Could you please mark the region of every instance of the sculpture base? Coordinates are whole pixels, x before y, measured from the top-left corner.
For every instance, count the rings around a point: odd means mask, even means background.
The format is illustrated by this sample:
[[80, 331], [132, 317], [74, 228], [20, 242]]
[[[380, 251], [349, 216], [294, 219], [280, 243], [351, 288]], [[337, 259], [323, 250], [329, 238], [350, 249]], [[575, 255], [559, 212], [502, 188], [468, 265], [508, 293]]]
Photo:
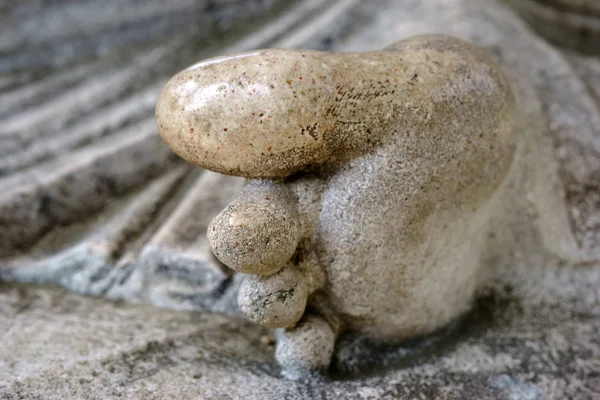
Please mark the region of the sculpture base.
[[[274, 348], [271, 333], [248, 322], [222, 315], [166, 310], [82, 296], [52, 287], [0, 283], [0, 337], [0, 398], [87, 399], [125, 398], [132, 399], [176, 398], [181, 399], [380, 399], [429, 398], [594, 399], [600, 392], [598, 356], [600, 352], [600, 319], [597, 300], [584, 305], [577, 301], [531, 306], [517, 300], [499, 300], [493, 296], [484, 297], [469, 314], [452, 329], [400, 346], [379, 347], [351, 338], [343, 340], [330, 376], [305, 382], [292, 382], [282, 379], [273, 357]], [[583, 271], [573, 272], [567, 281], [594, 280]]]

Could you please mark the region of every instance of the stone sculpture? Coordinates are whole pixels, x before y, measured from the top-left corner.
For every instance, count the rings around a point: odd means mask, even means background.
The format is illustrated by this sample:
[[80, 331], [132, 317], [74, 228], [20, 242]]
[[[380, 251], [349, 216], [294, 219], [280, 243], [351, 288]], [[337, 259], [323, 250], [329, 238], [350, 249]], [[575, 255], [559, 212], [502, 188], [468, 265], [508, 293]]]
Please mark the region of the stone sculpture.
[[[150, 397], [267, 399], [364, 398], [598, 398], [598, 340], [600, 329], [600, 69], [600, 11], [596, 0], [226, 0], [123, 1], [75, 0], [44, 2], [30, 0], [0, 4], [0, 316], [0, 397], [71, 398]], [[154, 109], [161, 89], [174, 73], [202, 59], [266, 48], [292, 48], [339, 52], [371, 51], [426, 32], [458, 37], [482, 49], [502, 70], [514, 96], [514, 157], [502, 183], [490, 199], [480, 231], [471, 244], [481, 253], [473, 310], [438, 332], [390, 346], [373, 343], [332, 315], [325, 315], [329, 327], [341, 323], [328, 381], [291, 382], [282, 378], [273, 350], [273, 330], [247, 322], [237, 306], [238, 289], [262, 287], [242, 284], [245, 278], [260, 280], [256, 275], [235, 274], [214, 257], [206, 233], [211, 220], [243, 191], [244, 179], [203, 170], [178, 158], [158, 135]], [[302, 318], [324, 324], [316, 309], [333, 309], [322, 290], [311, 294]], [[269, 186], [270, 181], [244, 189], [246, 198]], [[321, 165], [301, 180], [313, 180], [316, 194]], [[290, 262], [307, 265], [306, 254], [294, 251]], [[278, 186], [283, 197], [293, 189], [287, 183]], [[310, 331], [299, 329], [296, 335], [310, 337]], [[299, 248], [315, 248], [303, 241]]]
[[177, 74], [164, 88], [156, 109], [159, 131], [171, 148], [189, 162], [214, 171], [249, 178], [241, 194], [214, 219], [208, 229], [208, 238], [217, 257], [232, 269], [247, 274], [238, 294], [239, 307], [255, 322], [268, 327], [287, 328], [278, 340], [277, 357], [288, 376], [299, 377], [303, 372], [328, 367], [338, 330], [347, 328], [381, 340], [400, 340], [435, 331], [466, 311], [472, 303], [481, 275], [481, 237], [515, 154], [514, 99], [504, 75], [484, 52], [456, 38], [432, 35], [407, 39], [375, 53], [329, 53], [300, 50], [262, 50], [203, 61]]

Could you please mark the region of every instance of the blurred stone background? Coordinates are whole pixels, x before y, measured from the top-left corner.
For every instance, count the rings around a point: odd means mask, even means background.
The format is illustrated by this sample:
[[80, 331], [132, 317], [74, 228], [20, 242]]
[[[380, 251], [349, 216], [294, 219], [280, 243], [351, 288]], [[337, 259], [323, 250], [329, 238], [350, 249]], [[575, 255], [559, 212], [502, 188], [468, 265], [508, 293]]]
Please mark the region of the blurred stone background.
[[[460, 399], [600, 399], [600, 79], [600, 3], [594, 0], [203, 0], [143, 1], [133, 0], [0, 0], [0, 363], [0, 398], [153, 398]], [[160, 88], [172, 74], [202, 58], [263, 47], [300, 47], [336, 51], [360, 51], [378, 49], [410, 35], [432, 32], [449, 33], [477, 43], [520, 80], [540, 109], [543, 140], [550, 140], [560, 163], [556, 190], [567, 204], [544, 212], [566, 212], [573, 244], [555, 245], [553, 225], [539, 228], [541, 239], [528, 231], [516, 240], [550, 248], [557, 254], [553, 259], [512, 254], [511, 265], [528, 266], [528, 279], [499, 264], [498, 276], [516, 276], [489, 289], [466, 318], [439, 334], [399, 346], [382, 347], [348, 335], [341, 344], [329, 379], [301, 384], [281, 380], [272, 356], [271, 332], [247, 323], [237, 315], [235, 301], [238, 279], [212, 257], [204, 234], [209, 221], [238, 191], [243, 181], [192, 168], [174, 156], [156, 133], [153, 110]]]

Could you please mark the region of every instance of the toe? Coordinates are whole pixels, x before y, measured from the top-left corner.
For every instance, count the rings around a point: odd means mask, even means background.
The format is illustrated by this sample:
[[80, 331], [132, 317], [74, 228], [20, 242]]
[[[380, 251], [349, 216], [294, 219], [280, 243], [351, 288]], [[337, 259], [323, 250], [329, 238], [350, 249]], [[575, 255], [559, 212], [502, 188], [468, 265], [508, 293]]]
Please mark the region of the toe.
[[335, 333], [325, 319], [318, 315], [310, 314], [306, 314], [300, 322], [293, 328], [289, 328], [281, 332], [278, 338], [276, 353], [276, 358], [282, 368], [282, 374], [286, 377], [294, 380], [307, 378], [315, 374], [321, 373], [327, 370], [333, 354], [335, 342]]
[[246, 185], [239, 197], [216, 217], [211, 223], [208, 230], [208, 238], [214, 253], [219, 260], [232, 269], [239, 272], [263, 276], [267, 276], [278, 272], [292, 256], [296, 249], [299, 239], [299, 226], [295, 200], [287, 187], [281, 184], [265, 181], [252, 181]]
[[267, 327], [286, 327], [293, 326], [302, 316], [306, 306], [308, 294], [308, 286], [304, 275], [293, 266], [289, 265], [279, 272], [268, 277], [247, 276], [243, 282], [238, 293], [238, 304], [241, 310], [254, 322]]

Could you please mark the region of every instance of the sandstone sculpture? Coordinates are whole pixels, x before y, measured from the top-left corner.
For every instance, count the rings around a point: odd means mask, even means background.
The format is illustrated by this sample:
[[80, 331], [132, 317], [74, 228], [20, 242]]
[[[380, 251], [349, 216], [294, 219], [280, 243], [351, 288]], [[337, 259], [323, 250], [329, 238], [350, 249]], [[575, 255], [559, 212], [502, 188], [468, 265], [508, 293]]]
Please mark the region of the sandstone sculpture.
[[395, 341], [433, 332], [469, 309], [481, 276], [481, 238], [515, 154], [514, 99], [504, 75], [483, 51], [455, 38], [432, 35], [404, 40], [381, 51], [365, 53], [329, 53], [300, 50], [264, 50], [207, 60], [182, 71], [165, 86], [156, 108], [160, 133], [173, 150], [189, 162], [214, 171], [249, 178], [241, 195], [215, 218], [208, 229], [208, 238], [217, 257], [232, 269], [247, 274], [238, 294], [239, 307], [254, 321], [264, 326], [286, 328], [278, 342], [277, 357], [287, 375], [296, 378], [308, 371], [327, 367], [340, 329], [353, 329], [375, 339]]

